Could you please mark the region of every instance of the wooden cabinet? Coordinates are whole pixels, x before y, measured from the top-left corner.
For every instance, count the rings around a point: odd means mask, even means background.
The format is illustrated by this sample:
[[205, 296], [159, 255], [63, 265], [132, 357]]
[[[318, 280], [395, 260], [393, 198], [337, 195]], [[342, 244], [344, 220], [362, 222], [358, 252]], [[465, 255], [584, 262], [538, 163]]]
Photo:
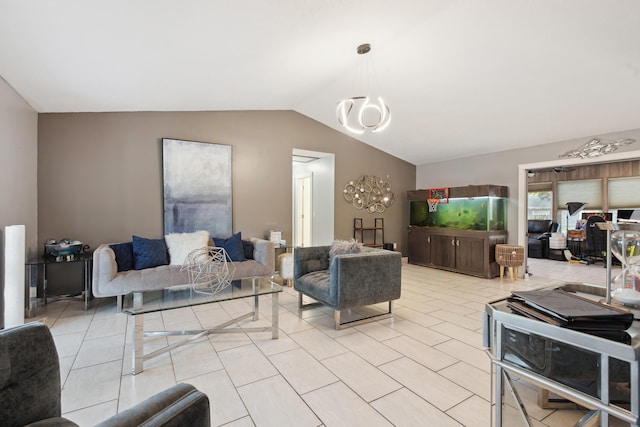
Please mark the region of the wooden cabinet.
[[414, 264], [428, 266], [431, 262], [431, 246], [430, 238], [427, 234], [425, 228], [416, 228], [412, 227], [409, 229], [408, 240], [409, 251], [408, 254], [408, 262]]
[[487, 278], [497, 277], [499, 273], [499, 267], [495, 260], [495, 245], [507, 242], [507, 231], [495, 231], [489, 232], [470, 230], [461, 230], [442, 228], [416, 227], [409, 227], [409, 263], [426, 266]]

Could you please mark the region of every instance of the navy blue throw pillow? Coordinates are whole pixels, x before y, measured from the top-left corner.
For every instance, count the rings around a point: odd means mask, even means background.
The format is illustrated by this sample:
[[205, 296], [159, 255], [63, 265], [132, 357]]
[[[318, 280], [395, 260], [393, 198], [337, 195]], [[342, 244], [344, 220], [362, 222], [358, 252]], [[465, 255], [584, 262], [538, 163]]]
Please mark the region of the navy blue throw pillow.
[[128, 271], [134, 269], [134, 263], [133, 246], [132, 242], [127, 242], [125, 243], [121, 243], [109, 245], [115, 254], [115, 258], [117, 265], [117, 272]]
[[253, 255], [254, 247], [253, 242], [245, 240], [242, 240], [243, 247], [244, 251], [244, 255], [247, 260], [254, 259]]
[[220, 238], [214, 238], [214, 242], [216, 247], [224, 248], [228, 255], [231, 261], [246, 261], [241, 235], [241, 232], [239, 232], [226, 239]]
[[164, 238], [156, 239], [148, 239], [140, 237], [134, 235], [132, 244], [133, 246], [134, 270], [139, 270], [168, 264], [168, 252]]

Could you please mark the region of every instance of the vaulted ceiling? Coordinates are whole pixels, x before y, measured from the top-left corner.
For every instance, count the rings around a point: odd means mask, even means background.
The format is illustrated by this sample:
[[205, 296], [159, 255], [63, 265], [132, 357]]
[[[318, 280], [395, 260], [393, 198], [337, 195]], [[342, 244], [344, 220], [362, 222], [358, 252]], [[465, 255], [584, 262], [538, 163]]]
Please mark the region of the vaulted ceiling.
[[168, 111], [219, 110], [294, 110], [340, 131], [336, 118], [336, 104], [342, 98], [356, 95], [354, 84], [358, 61], [356, 46], [367, 41], [373, 48], [369, 57], [376, 78], [369, 88], [380, 91], [391, 109], [392, 122], [385, 132], [356, 136], [362, 141], [416, 165], [574, 138], [593, 136], [640, 127], [640, 3], [636, 0], [231, 0], [55, 0], [1, 0], [0, 5], [0, 75], [39, 112]]

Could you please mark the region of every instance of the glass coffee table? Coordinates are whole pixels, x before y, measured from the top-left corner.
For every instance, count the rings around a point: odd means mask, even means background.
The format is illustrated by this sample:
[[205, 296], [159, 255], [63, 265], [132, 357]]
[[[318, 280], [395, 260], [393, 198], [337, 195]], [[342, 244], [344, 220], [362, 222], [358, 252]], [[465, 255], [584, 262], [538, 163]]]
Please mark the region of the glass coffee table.
[[[213, 334], [255, 332], [266, 332], [271, 331], [273, 340], [278, 338], [278, 297], [283, 288], [268, 277], [261, 277], [235, 280], [227, 287], [221, 291], [213, 294], [194, 291], [190, 285], [171, 287], [160, 290], [132, 293], [125, 306], [123, 312], [134, 317], [134, 330], [132, 335], [133, 357], [133, 375], [142, 372], [144, 361], [209, 335]], [[248, 298], [253, 297], [253, 310], [247, 313], [209, 329], [199, 330], [165, 331], [144, 331], [144, 314], [199, 305]], [[240, 321], [252, 317], [255, 322], [259, 318], [259, 297], [264, 295], [271, 295], [272, 313], [270, 327], [229, 327]], [[190, 337], [154, 351], [144, 355], [144, 337], [173, 336], [176, 335], [190, 335]]]

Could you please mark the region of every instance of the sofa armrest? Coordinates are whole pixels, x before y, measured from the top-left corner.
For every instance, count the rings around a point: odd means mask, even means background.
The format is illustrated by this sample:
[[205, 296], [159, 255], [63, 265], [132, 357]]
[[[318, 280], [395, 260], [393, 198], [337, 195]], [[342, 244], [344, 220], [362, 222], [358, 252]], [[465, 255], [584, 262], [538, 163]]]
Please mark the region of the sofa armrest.
[[193, 386], [185, 383], [179, 383], [168, 389], [156, 394], [134, 406], [98, 424], [99, 427], [131, 427], [143, 425], [147, 427], [170, 426], [210, 427], [210, 406], [208, 397]]
[[348, 254], [335, 256], [330, 267], [331, 286], [330, 292], [337, 302], [338, 309], [368, 305], [398, 299], [401, 294], [401, 253], [384, 250], [376, 250], [355, 254]]
[[275, 271], [275, 250], [272, 242], [267, 240], [256, 238], [251, 238], [251, 242], [253, 243], [254, 247], [254, 260], [258, 262], [264, 266], [273, 274]]
[[93, 253], [93, 264], [92, 287], [93, 295], [96, 297], [111, 296], [111, 294], [105, 295], [100, 290], [111, 281], [116, 276], [118, 269], [115, 257], [115, 254], [108, 244], [101, 244]]

